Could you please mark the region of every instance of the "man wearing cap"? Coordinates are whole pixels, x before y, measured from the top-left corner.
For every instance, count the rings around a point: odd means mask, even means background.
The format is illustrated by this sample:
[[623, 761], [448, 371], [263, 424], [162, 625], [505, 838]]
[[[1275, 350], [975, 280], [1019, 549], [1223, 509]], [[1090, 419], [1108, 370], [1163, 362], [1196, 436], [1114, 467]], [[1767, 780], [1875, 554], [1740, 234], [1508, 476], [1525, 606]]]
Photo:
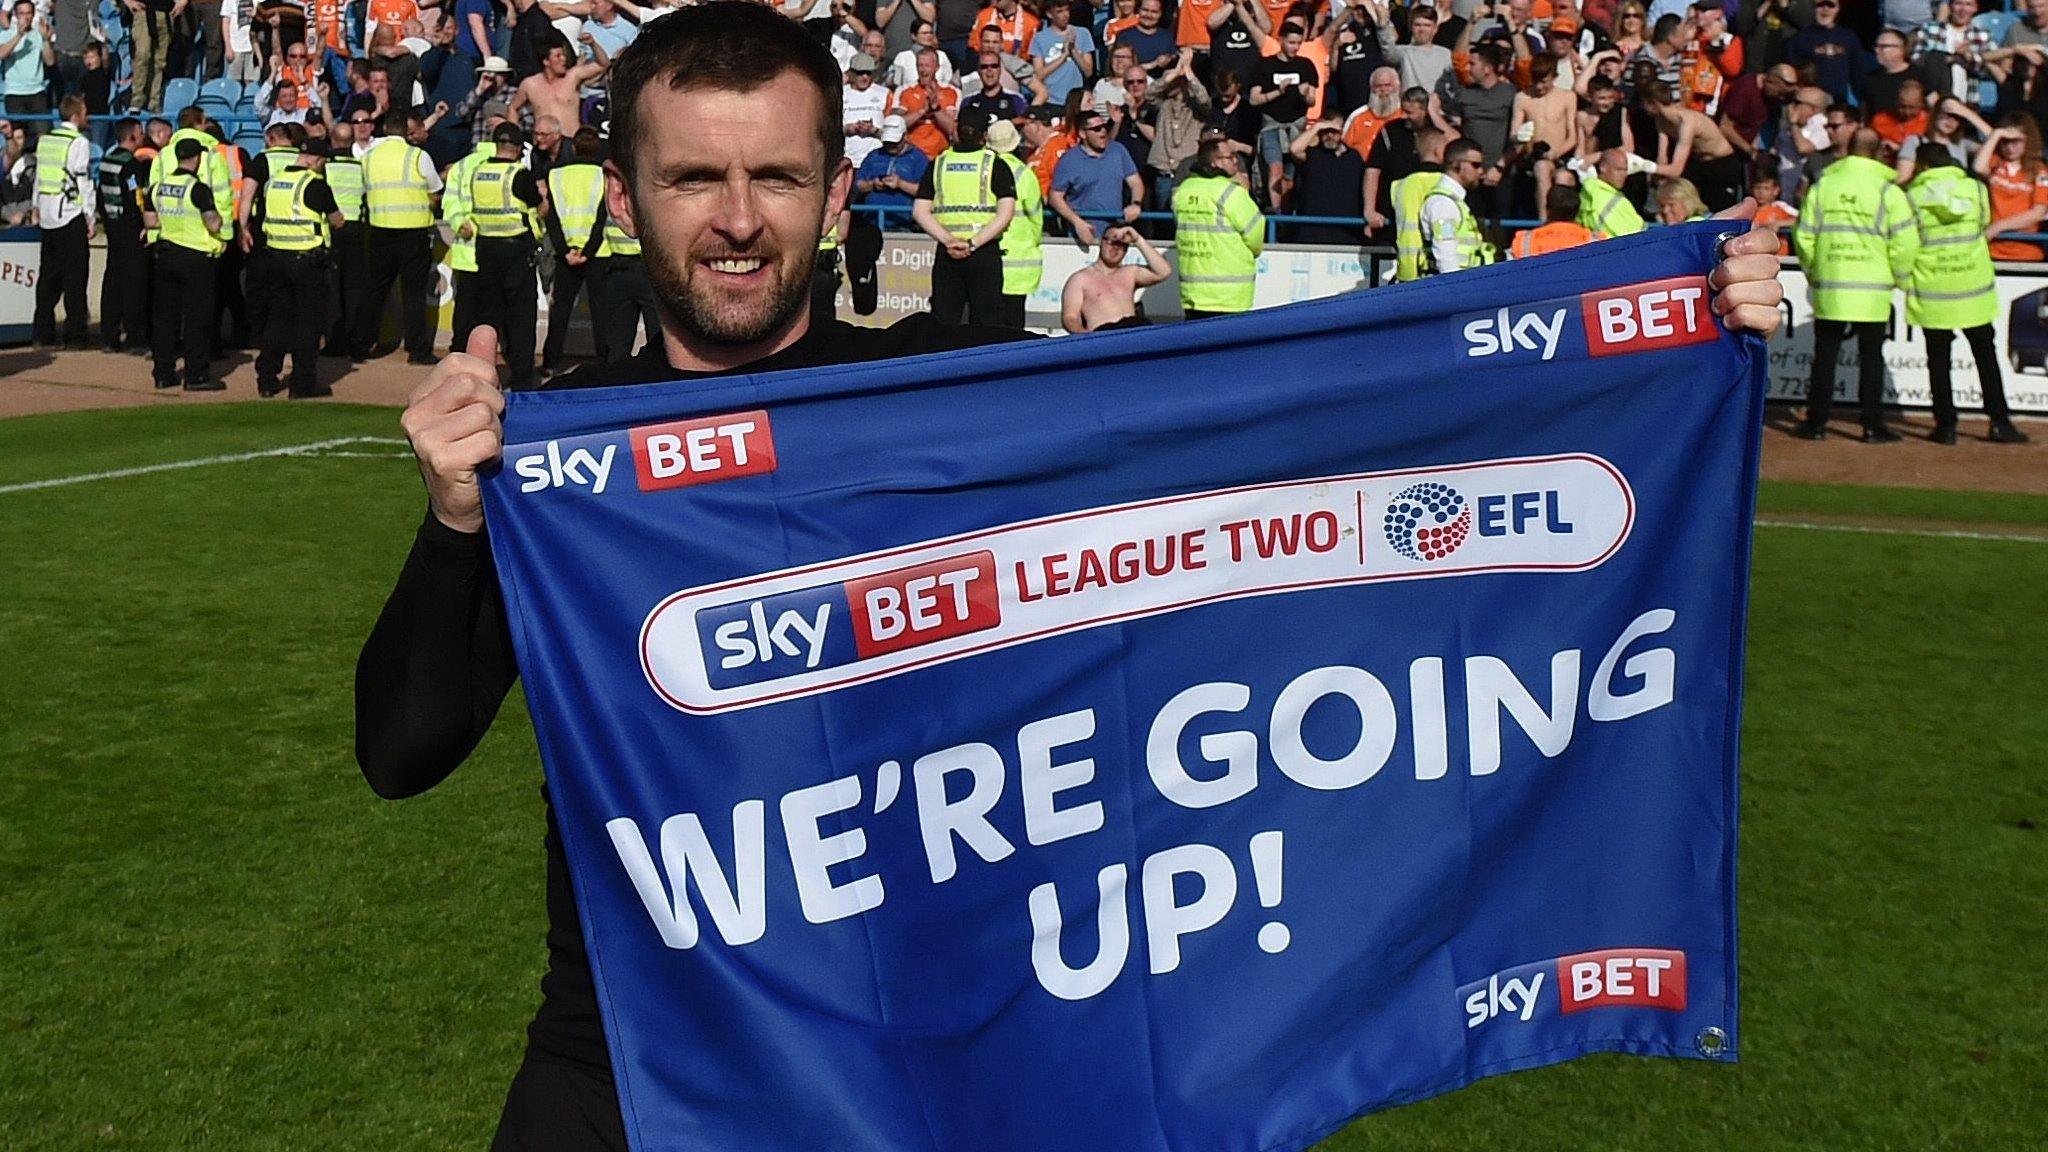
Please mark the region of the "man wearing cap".
[[494, 155], [477, 164], [468, 177], [469, 222], [474, 227], [476, 271], [470, 282], [478, 298], [470, 313], [473, 325], [489, 325], [498, 331], [507, 362], [507, 383], [514, 391], [532, 388], [537, 304], [535, 267], [538, 209], [542, 200], [532, 172], [519, 162], [526, 137], [520, 126], [506, 122], [493, 130]]
[[255, 365], [259, 395], [269, 397], [285, 389], [279, 379], [287, 351], [293, 363], [289, 386], [291, 398], [310, 398], [332, 394], [317, 378], [317, 354], [327, 319], [331, 234], [346, 220], [323, 174], [330, 150], [326, 140], [308, 140], [296, 154], [292, 165], [271, 167], [260, 191], [262, 206], [260, 225], [265, 242], [264, 285], [276, 298], [261, 333], [261, 346]]
[[964, 314], [973, 325], [993, 325], [1003, 323], [1003, 268], [998, 241], [1015, 216], [1017, 201], [1016, 181], [1009, 167], [985, 146], [989, 120], [981, 115], [962, 115], [957, 124], [958, 141], [935, 159], [914, 196], [913, 217], [920, 228], [939, 243], [934, 262], [929, 311], [940, 323], [959, 324]]
[[487, 142], [493, 122], [507, 118], [513, 94], [507, 83], [512, 71], [505, 57], [491, 56], [486, 58], [479, 69], [473, 89], [450, 114], [455, 121], [469, 125], [469, 144]]
[[878, 62], [864, 51], [854, 54], [848, 66], [842, 92], [842, 119], [845, 136], [845, 150], [848, 161], [857, 167], [880, 145], [880, 127], [888, 112], [890, 92], [874, 80]]
[[183, 387], [187, 392], [220, 391], [225, 386], [210, 374], [217, 258], [226, 246], [221, 234], [228, 230], [213, 186], [199, 175], [208, 150], [198, 139], [186, 138], [172, 144], [170, 169], [150, 186], [144, 204], [144, 224], [155, 236], [155, 291], [152, 321], [155, 387], [165, 390], [179, 386], [178, 356], [182, 345], [184, 359]]
[[1043, 196], [1035, 173], [1014, 155], [1022, 140], [1017, 126], [1009, 120], [996, 120], [987, 131], [988, 146], [1011, 173], [1016, 189], [1016, 213], [1000, 237], [1003, 271], [1003, 322], [1010, 326], [1024, 328], [1028, 298], [1041, 286], [1043, 267]]

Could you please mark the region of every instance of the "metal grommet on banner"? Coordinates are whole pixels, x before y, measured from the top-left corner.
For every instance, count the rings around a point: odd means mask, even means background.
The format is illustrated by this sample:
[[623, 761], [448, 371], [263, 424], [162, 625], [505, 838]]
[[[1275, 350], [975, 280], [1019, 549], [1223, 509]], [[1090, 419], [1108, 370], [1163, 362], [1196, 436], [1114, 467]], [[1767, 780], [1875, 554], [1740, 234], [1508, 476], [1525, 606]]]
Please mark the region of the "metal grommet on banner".
[[1728, 1046], [1728, 1036], [1722, 1028], [1710, 1026], [1701, 1030], [1696, 1036], [1695, 1045], [1701, 1055], [1710, 1058], [1716, 1058], [1725, 1054]]

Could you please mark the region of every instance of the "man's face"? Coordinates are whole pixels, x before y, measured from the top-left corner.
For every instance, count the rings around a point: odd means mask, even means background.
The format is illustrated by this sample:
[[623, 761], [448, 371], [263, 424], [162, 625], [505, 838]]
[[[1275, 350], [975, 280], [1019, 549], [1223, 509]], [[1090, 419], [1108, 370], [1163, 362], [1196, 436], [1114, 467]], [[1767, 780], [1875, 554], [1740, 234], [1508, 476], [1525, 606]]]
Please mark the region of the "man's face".
[[610, 24], [616, 12], [615, 6], [611, 0], [592, 0], [591, 14], [599, 23]]
[[543, 60], [544, 67], [551, 77], [559, 79], [567, 73], [569, 67], [567, 51], [558, 45], [549, 49]]
[[1696, 9], [1693, 14], [1700, 39], [1704, 41], [1714, 41], [1725, 31], [1725, 15], [1719, 7], [1710, 9]]
[[1508, 7], [1511, 20], [1519, 27], [1527, 24], [1530, 19], [1532, 7], [1531, 0], [1510, 0]]
[[873, 73], [866, 70], [851, 70], [846, 74], [849, 86], [856, 91], [865, 91], [873, 84]]
[[1376, 70], [1370, 81], [1370, 95], [1375, 102], [1379, 102], [1384, 106], [1389, 106], [1391, 102], [1397, 100], [1399, 95], [1399, 82], [1397, 74], [1389, 74], [1384, 70]]
[[1829, 112], [1826, 119], [1826, 126], [1832, 145], [1839, 150], [1845, 149], [1857, 125], [1854, 120], [1839, 112]]
[[1056, 0], [1046, 7], [1046, 17], [1051, 27], [1058, 30], [1063, 30], [1068, 26], [1070, 18], [1070, 6], [1062, 0]]
[[408, 118], [406, 136], [408, 141], [416, 146], [423, 146], [427, 139], [427, 131], [423, 120], [416, 117]]
[[1000, 55], [1004, 46], [1002, 34], [999, 29], [992, 27], [985, 28], [981, 38], [979, 52], [984, 53], [991, 53]]
[[1781, 65], [1765, 73], [1760, 79], [1760, 88], [1767, 101], [1774, 103], [1783, 102], [1796, 88], [1796, 74], [1789, 79], [1780, 71]]
[[371, 71], [369, 81], [369, 90], [378, 97], [380, 102], [388, 95], [389, 83], [388, 73], [380, 71]]
[[1836, 0], [1816, 0], [1814, 8], [1816, 23], [1823, 28], [1833, 27], [1839, 14], [1839, 6]]
[[298, 106], [298, 91], [296, 86], [290, 83], [280, 82], [275, 89], [275, 103], [278, 108], [286, 111], [295, 110]]
[[13, 8], [13, 16], [14, 26], [19, 30], [27, 30], [33, 27], [35, 9], [32, 3], [17, 3]]
[[1134, 108], [1145, 100], [1149, 90], [1150, 78], [1143, 68], [1133, 65], [1123, 71], [1121, 82], [1128, 102]]
[[2036, 27], [2048, 27], [2048, 0], [2030, 0], [2028, 6], [2029, 22]]
[[1953, 26], [1960, 27], [1968, 26], [1978, 12], [1977, 0], [1950, 0], [1950, 22]]
[[1280, 41], [1283, 55], [1289, 58], [1298, 55], [1303, 42], [1304, 37], [1298, 28], [1289, 28], [1282, 36]]
[[1759, 178], [1750, 185], [1750, 196], [1756, 200], [1759, 205], [1768, 205], [1778, 200], [1782, 190], [1778, 181], [1774, 179]]
[[1415, 44], [1424, 45], [1432, 43], [1437, 24], [1434, 14], [1426, 9], [1418, 9], [1411, 17], [1411, 38]]
[[[1163, 7], [1159, 0], [1142, 0], [1137, 9], [1139, 26], [1149, 32], [1155, 29], [1163, 17]], [[2048, 0], [2039, 0], [2043, 3], [2048, 3]]]
[[1080, 141], [1085, 149], [1091, 153], [1099, 153], [1105, 150], [1110, 140], [1109, 125], [1107, 119], [1098, 115], [1083, 116], [1079, 126]]
[[1462, 186], [1468, 189], [1475, 187], [1480, 183], [1483, 173], [1483, 166], [1477, 153], [1466, 152], [1445, 164], [1446, 173]]
[[1128, 252], [1128, 245], [1123, 241], [1121, 230], [1111, 229], [1102, 239], [1099, 246], [1099, 254], [1101, 262], [1105, 267], [1113, 269], [1120, 267]]
[[562, 133], [558, 124], [551, 118], [536, 121], [534, 131], [534, 143], [542, 152], [552, 153], [557, 149], [562, 138]]
[[[608, 209], [643, 243], [643, 264], [665, 315], [688, 335], [717, 344], [750, 345], [787, 330], [807, 306], [812, 268], [824, 218], [843, 209], [852, 172], [843, 160], [828, 172], [824, 147], [813, 128], [823, 115], [823, 98], [799, 73], [787, 70], [749, 93], [712, 89], [673, 90], [668, 83], [652, 82], [643, 90], [634, 175], [630, 191], [614, 169], [607, 190]], [[782, 125], [779, 131], [762, 131], [763, 124]]]
[[993, 53], [984, 52], [978, 59], [977, 74], [984, 92], [992, 93], [1002, 91], [1002, 68], [999, 56]]
[[1112, 50], [1111, 59], [1112, 75], [1122, 77], [1129, 68], [1136, 64], [1135, 52], [1127, 45], [1120, 45]]
[[1426, 100], [1404, 98], [1401, 105], [1403, 115], [1412, 128], [1421, 128], [1427, 119], [1428, 105]]
[[1615, 149], [1602, 154], [1596, 168], [1600, 179], [1610, 185], [1618, 187], [1626, 180], [1628, 167], [1626, 154]]
[[935, 83], [937, 75], [937, 57], [933, 52], [919, 52], [916, 58], [916, 69], [918, 84], [927, 86]]
[[1925, 111], [1925, 98], [1923, 90], [1916, 84], [1902, 85], [1898, 93], [1898, 115], [1903, 119], [1910, 119]]
[[1549, 95], [1553, 86], [1553, 77], [1547, 76], [1543, 77], [1532, 77], [1528, 91], [1531, 96], [1540, 98]]
[[1609, 87], [1597, 90], [1592, 93], [1592, 103], [1595, 109], [1599, 114], [1604, 115], [1613, 109], [1619, 99], [1619, 90]]
[[879, 62], [886, 59], [886, 39], [882, 33], [872, 30], [863, 37], [861, 50]]

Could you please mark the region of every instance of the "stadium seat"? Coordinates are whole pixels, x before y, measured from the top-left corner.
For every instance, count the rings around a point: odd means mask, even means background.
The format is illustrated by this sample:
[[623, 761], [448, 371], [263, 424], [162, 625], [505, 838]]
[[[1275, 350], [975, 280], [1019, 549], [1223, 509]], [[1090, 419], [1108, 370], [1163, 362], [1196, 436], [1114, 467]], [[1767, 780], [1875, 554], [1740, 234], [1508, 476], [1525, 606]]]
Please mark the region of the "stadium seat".
[[218, 78], [207, 82], [200, 88], [199, 99], [203, 102], [216, 101], [231, 109], [244, 98], [243, 85], [238, 81], [225, 78]]
[[259, 131], [248, 128], [243, 128], [235, 131], [232, 143], [252, 156], [262, 152], [265, 146], [263, 134]]
[[169, 80], [165, 85], [163, 94], [162, 115], [166, 118], [174, 118], [181, 111], [195, 102], [200, 91], [197, 81], [187, 77], [179, 77]]

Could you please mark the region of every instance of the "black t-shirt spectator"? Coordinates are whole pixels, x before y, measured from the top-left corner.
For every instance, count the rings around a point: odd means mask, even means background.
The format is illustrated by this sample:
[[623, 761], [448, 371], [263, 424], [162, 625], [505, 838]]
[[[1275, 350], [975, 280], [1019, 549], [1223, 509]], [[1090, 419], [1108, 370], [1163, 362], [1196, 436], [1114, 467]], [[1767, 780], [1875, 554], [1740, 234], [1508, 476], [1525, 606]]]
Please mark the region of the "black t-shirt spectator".
[[1358, 34], [1352, 42], [1335, 44], [1332, 54], [1329, 88], [1324, 105], [1324, 116], [1344, 117], [1366, 103], [1370, 96], [1370, 79], [1373, 72], [1386, 63], [1385, 53], [1379, 44], [1374, 24], [1367, 22], [1357, 26]]
[[1253, 81], [1257, 78], [1263, 57], [1249, 30], [1240, 18], [1233, 14], [1210, 32], [1210, 85], [1212, 92], [1221, 88], [1218, 78], [1226, 71], [1235, 73], [1248, 91]]
[[1219, 103], [1213, 109], [1206, 121], [1207, 126], [1221, 126], [1229, 139], [1256, 148], [1262, 126], [1260, 110], [1252, 106], [1247, 98], [1240, 97], [1236, 107], [1227, 111]]
[[959, 111], [963, 115], [971, 110], [979, 109], [985, 111], [994, 119], [1016, 119], [1024, 116], [1028, 109], [1028, 104], [1023, 94], [1008, 92], [978, 92], [962, 100]]
[[1623, 140], [1623, 118], [1627, 111], [1623, 105], [1618, 103], [1605, 113], [1597, 116], [1593, 130], [1594, 142], [1600, 151], [1621, 148]]
[[1341, 145], [1333, 151], [1318, 144], [1309, 147], [1304, 159], [1296, 162], [1297, 179], [1294, 206], [1299, 215], [1355, 218], [1363, 215], [1363, 179], [1365, 164], [1353, 148]]
[[1313, 61], [1300, 56], [1284, 61], [1276, 56], [1263, 60], [1253, 90], [1264, 93], [1279, 92], [1277, 96], [1260, 106], [1259, 111], [1276, 122], [1284, 124], [1305, 118], [1310, 100], [1295, 85], [1308, 84], [1312, 93], [1320, 81]]
[[1374, 208], [1383, 215], [1392, 216], [1391, 190], [1396, 181], [1419, 170], [1421, 166], [1415, 131], [1403, 117], [1389, 123], [1378, 134], [1366, 162], [1368, 168], [1377, 169], [1381, 174]]
[[[992, 195], [997, 199], [1016, 197], [1015, 178], [1007, 165], [997, 162], [992, 169], [990, 185]], [[929, 200], [935, 199], [935, 178], [940, 166], [940, 160], [934, 160], [921, 179], [915, 198]]]
[[81, 78], [81, 94], [86, 103], [88, 115], [96, 116], [109, 115], [112, 79], [108, 70], [104, 67], [84, 71]]
[[1136, 114], [1127, 113], [1121, 118], [1114, 140], [1122, 144], [1142, 173], [1147, 171], [1146, 167], [1152, 142], [1139, 130], [1139, 124], [1156, 125], [1157, 110], [1154, 106], [1140, 109]]

